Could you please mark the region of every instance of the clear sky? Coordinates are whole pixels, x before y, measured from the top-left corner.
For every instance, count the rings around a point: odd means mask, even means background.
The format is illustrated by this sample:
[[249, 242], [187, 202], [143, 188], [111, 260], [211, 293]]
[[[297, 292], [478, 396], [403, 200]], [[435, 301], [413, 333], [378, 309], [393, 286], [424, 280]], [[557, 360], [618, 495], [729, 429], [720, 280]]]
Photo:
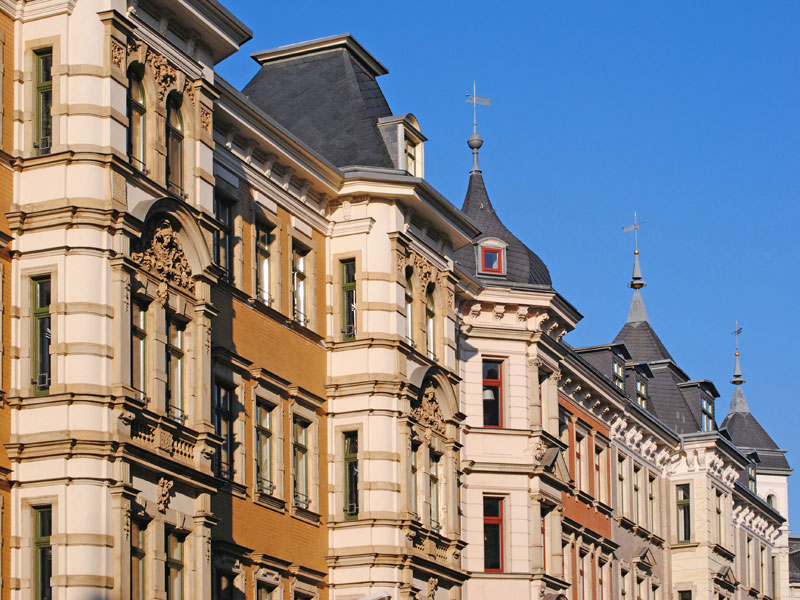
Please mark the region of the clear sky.
[[[791, 465], [800, 468], [796, 374], [800, 318], [797, 312], [800, 203], [800, 78], [800, 3], [787, 1], [631, 2], [374, 2], [297, 1], [282, 5], [250, 0], [223, 0], [226, 6], [253, 30], [255, 38], [219, 67], [220, 74], [241, 89], [258, 69], [249, 52], [350, 31], [391, 73], [378, 79], [394, 114], [413, 112], [426, 136], [426, 178], [460, 208], [472, 160], [466, 141], [471, 132], [472, 113], [464, 98], [476, 79], [479, 95], [492, 97], [492, 107], [479, 108], [479, 131], [486, 141], [479, 158], [490, 197], [502, 220], [548, 264], [555, 288], [585, 316], [576, 330], [564, 339], [575, 346], [609, 343], [623, 325], [629, 305], [633, 239], [620, 228], [632, 221], [634, 209], [645, 222], [640, 233], [641, 264], [648, 286], [643, 292], [651, 323], [680, 366], [694, 379], [713, 379], [722, 396], [717, 403], [718, 424], [727, 412], [732, 392], [734, 321], [744, 328], [740, 341], [746, 395], [751, 411], [788, 455]], [[790, 518], [800, 532], [800, 488], [791, 491]]]

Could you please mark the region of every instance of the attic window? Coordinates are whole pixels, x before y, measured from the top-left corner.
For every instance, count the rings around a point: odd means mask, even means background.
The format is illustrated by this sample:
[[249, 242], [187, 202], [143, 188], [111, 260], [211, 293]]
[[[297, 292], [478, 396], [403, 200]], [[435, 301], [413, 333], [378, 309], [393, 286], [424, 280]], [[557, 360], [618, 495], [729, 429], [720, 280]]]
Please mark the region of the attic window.
[[413, 176], [417, 176], [417, 163], [416, 156], [417, 146], [409, 137], [405, 137], [405, 147], [406, 171]]
[[502, 274], [504, 272], [503, 257], [503, 248], [495, 248], [481, 247], [481, 266], [480, 271], [483, 273]]
[[624, 390], [624, 380], [623, 367], [621, 363], [613, 359], [612, 363], [612, 367], [613, 379], [614, 383], [620, 390]]
[[645, 382], [637, 378], [636, 381], [636, 400], [639, 405], [643, 408], [647, 408], [647, 386]]
[[703, 397], [701, 401], [702, 427], [702, 431], [707, 432], [713, 431], [715, 423], [714, 414], [714, 407], [713, 400]]

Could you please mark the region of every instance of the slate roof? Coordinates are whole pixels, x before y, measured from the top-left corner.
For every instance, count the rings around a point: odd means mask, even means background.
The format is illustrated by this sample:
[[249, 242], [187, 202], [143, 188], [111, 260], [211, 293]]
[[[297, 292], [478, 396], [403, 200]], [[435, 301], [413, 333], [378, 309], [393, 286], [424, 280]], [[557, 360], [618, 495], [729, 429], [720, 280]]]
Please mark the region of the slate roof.
[[790, 550], [789, 551], [789, 579], [791, 583], [796, 583], [800, 582], [800, 537], [790, 536], [789, 541]]
[[671, 356], [663, 344], [658, 336], [646, 320], [641, 321], [627, 322], [614, 339], [614, 343], [624, 343], [633, 357], [637, 360], [646, 362], [664, 360], [672, 360]]
[[378, 119], [393, 114], [376, 80], [377, 76], [387, 71], [369, 65], [351, 50], [356, 47], [362, 56], [366, 53], [349, 34], [307, 42], [290, 47], [292, 52], [287, 51], [271, 59], [269, 51], [253, 55], [263, 66], [242, 91], [254, 104], [335, 165], [340, 167], [359, 165], [394, 169], [394, 165], [377, 126]]
[[480, 169], [470, 173], [468, 186], [462, 210], [482, 233], [474, 240], [475, 244], [486, 238], [498, 238], [506, 243], [506, 277], [494, 276], [485, 277], [477, 272], [476, 257], [476, 249], [474, 245], [461, 248], [455, 253], [456, 259], [469, 273], [476, 274], [484, 284], [490, 281], [506, 281], [550, 287], [552, 283], [549, 271], [541, 259], [504, 226], [490, 201]]
[[790, 465], [786, 459], [783, 452], [750, 412], [730, 412], [722, 422], [721, 427], [727, 431], [735, 445], [744, 450], [755, 450], [761, 462], [757, 467], [772, 469], [790, 469]]

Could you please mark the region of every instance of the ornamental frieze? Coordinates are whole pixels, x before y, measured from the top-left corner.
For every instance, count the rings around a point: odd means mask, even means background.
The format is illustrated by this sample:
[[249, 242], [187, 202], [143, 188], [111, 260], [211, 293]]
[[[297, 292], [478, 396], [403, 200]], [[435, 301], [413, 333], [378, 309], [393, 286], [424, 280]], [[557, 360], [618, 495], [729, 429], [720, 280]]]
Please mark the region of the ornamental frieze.
[[169, 62], [166, 57], [148, 50], [146, 62], [152, 73], [159, 93], [159, 100], [163, 101], [170, 90], [176, 84], [178, 76], [178, 72]]
[[191, 290], [191, 269], [176, 233], [168, 219], [164, 218], [151, 221], [147, 224], [140, 239], [134, 242], [134, 247], [131, 253], [131, 259], [144, 269], [160, 279], [186, 290]]

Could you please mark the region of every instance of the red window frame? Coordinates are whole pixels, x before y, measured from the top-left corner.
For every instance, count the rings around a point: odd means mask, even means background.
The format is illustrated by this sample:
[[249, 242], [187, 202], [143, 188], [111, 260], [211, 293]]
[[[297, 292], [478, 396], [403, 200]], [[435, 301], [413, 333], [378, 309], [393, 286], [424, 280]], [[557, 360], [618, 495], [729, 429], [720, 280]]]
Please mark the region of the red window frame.
[[503, 523], [504, 507], [504, 498], [497, 496], [487, 496], [490, 498], [497, 500], [499, 516], [496, 517], [488, 516], [484, 513], [483, 517], [484, 529], [486, 525], [497, 525], [499, 530], [499, 561], [500, 567], [497, 569], [484, 568], [484, 572], [493, 572], [500, 573], [504, 572], [504, 527]]
[[502, 372], [503, 362], [500, 360], [483, 360], [481, 369], [485, 369], [485, 365], [489, 364], [496, 365], [498, 372], [498, 378], [496, 379], [483, 377], [482, 382], [482, 390], [486, 390], [486, 388], [494, 388], [497, 390], [498, 414], [498, 425], [487, 425], [484, 411], [484, 421], [483, 426], [489, 428], [503, 428], [503, 391], [502, 380], [503, 376]]
[[[493, 248], [481, 247], [481, 271], [487, 273], [494, 273], [501, 274], [503, 271], [503, 252], [501, 248]], [[486, 254], [497, 254], [497, 268], [490, 268], [486, 266]]]

